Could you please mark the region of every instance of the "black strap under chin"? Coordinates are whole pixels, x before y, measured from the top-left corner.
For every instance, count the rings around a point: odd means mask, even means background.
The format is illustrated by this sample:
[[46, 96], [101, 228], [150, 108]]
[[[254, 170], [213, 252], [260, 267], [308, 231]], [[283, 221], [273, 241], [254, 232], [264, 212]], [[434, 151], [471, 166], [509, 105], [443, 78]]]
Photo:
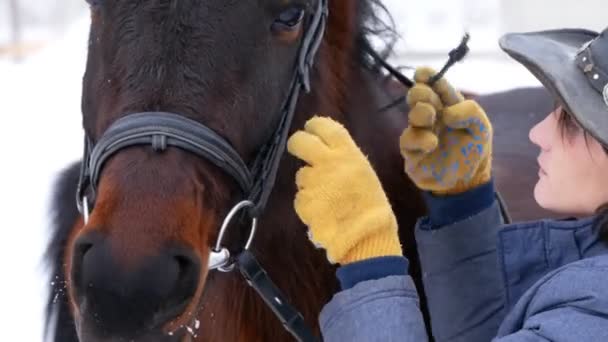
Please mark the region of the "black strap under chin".
[[289, 304], [288, 300], [272, 281], [251, 252], [245, 250], [237, 257], [237, 263], [239, 270], [250, 286], [254, 289], [283, 325], [286, 330], [291, 333], [296, 340], [306, 342], [313, 342], [318, 340], [307, 326], [301, 314]]

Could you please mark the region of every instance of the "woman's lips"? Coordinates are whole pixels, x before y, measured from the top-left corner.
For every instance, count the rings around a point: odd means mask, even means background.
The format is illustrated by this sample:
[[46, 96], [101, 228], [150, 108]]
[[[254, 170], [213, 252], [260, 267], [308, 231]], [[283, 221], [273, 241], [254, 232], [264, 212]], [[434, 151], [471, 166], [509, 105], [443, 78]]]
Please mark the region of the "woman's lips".
[[539, 173], [538, 171], [539, 176], [547, 176], [547, 174], [542, 165], [540, 161], [540, 157], [537, 161], [539, 166]]

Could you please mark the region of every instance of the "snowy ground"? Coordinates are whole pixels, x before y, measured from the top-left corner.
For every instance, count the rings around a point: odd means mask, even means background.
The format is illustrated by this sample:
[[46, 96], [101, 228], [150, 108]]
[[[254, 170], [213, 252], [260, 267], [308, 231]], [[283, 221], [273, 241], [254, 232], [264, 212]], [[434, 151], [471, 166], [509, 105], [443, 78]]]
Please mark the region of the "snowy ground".
[[[46, 297], [45, 288], [47, 281], [41, 261], [46, 242], [49, 219], [48, 205], [52, 183], [57, 172], [81, 155], [80, 104], [80, 84], [84, 67], [88, 19], [84, 17], [77, 22], [67, 34], [46, 50], [20, 64], [0, 59], [0, 149], [2, 153], [2, 167], [0, 171], [0, 225], [5, 233], [0, 242], [0, 269], [2, 273], [0, 288], [0, 320], [3, 333], [2, 341], [41, 341], [43, 304]], [[504, 58], [488, 56], [484, 57], [473, 57], [450, 71], [449, 76], [457, 86], [479, 92], [494, 91], [520, 85], [536, 84], [533, 78], [522, 68]], [[445, 62], [445, 57], [412, 56], [394, 59], [400, 64], [441, 66]]]
[[46, 294], [45, 290], [46, 280], [41, 262], [47, 238], [47, 229], [49, 220], [48, 207], [51, 186], [56, 172], [77, 158], [81, 152], [80, 114], [79, 108], [80, 80], [83, 72], [86, 43], [86, 19], [81, 19], [68, 34], [47, 50], [20, 64], [0, 59], [0, 149], [2, 153], [2, 166], [0, 170], [0, 226], [4, 232], [0, 244], [0, 269], [2, 273], [0, 287], [0, 324], [4, 341], [38, 342], [42, 340], [42, 312]]

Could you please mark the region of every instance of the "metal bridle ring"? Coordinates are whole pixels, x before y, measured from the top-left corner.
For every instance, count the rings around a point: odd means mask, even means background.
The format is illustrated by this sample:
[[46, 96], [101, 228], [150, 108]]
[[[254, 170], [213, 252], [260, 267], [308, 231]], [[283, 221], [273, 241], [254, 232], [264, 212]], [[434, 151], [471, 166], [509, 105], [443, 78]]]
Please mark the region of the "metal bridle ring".
[[[209, 270], [216, 269], [222, 272], [230, 272], [234, 267], [234, 263], [230, 264], [231, 255], [228, 249], [222, 246], [224, 235], [230, 223], [236, 214], [242, 209], [254, 207], [254, 203], [250, 201], [242, 201], [232, 208], [224, 220], [221, 227], [215, 247], [210, 252], [208, 265]], [[252, 222], [251, 229], [249, 237], [244, 248], [245, 250], [249, 249], [253, 241], [255, 235], [257, 224], [257, 218], [253, 217]]]
[[[254, 203], [250, 201], [242, 201], [232, 208], [224, 220], [220, 229], [219, 235], [214, 249], [215, 252], [219, 252], [222, 248], [221, 244], [223, 240], [224, 235], [229, 225], [236, 214], [243, 209], [248, 208], [254, 207]], [[255, 235], [257, 224], [257, 218], [253, 217], [250, 234], [244, 249], [249, 249], [252, 243], [253, 239]]]
[[81, 210], [83, 217], [84, 223], [87, 224], [89, 220], [90, 213], [89, 206], [89, 202], [87, 196], [83, 196], [81, 203]]

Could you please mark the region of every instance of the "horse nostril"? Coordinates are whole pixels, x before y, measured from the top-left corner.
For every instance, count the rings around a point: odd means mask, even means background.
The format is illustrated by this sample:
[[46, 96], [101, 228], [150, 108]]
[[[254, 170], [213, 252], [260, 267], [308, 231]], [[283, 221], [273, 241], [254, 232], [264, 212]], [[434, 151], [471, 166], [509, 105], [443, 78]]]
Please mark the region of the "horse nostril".
[[179, 253], [176, 253], [173, 257], [177, 265], [179, 270], [175, 286], [167, 303], [169, 308], [170, 307], [178, 305], [190, 299], [196, 291], [198, 284], [200, 272], [200, 259], [195, 255], [187, 251], [183, 251]]
[[96, 233], [89, 233], [81, 236], [77, 239], [74, 245], [74, 249], [72, 259], [72, 281], [77, 294], [78, 296], [84, 288], [83, 277], [83, 265], [86, 254], [90, 251], [93, 246], [101, 240], [101, 236]]

